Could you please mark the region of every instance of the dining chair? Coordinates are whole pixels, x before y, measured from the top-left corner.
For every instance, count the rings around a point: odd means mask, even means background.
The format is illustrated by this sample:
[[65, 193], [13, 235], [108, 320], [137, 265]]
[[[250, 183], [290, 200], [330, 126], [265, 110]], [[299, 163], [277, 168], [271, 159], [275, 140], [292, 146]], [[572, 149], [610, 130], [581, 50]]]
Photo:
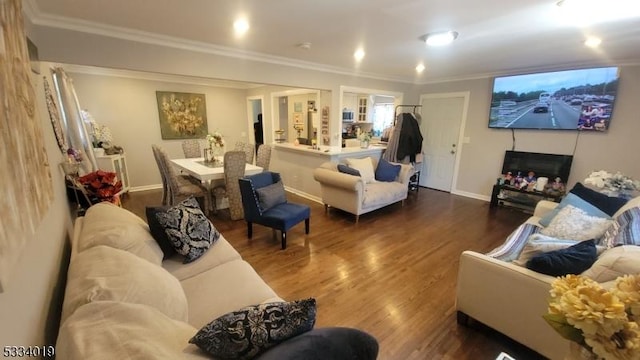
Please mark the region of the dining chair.
[[198, 158], [203, 156], [203, 153], [201, 151], [200, 144], [198, 140], [184, 140], [182, 143], [182, 147], [184, 154], [185, 158]]
[[310, 218], [310, 207], [306, 205], [287, 202], [286, 197], [279, 173], [267, 171], [260, 173], [244, 177], [238, 180], [240, 188], [245, 219], [247, 223], [247, 235], [250, 240], [253, 233], [252, 229], [253, 223], [259, 224], [277, 230], [281, 231], [281, 246], [282, 250], [286, 249], [287, 232], [290, 228], [304, 220], [305, 224], [305, 234], [309, 234]]
[[244, 176], [246, 161], [245, 162], [246, 155], [244, 151], [229, 151], [224, 154], [224, 159], [223, 163], [224, 171], [224, 185], [215, 187], [212, 191], [213, 192], [212, 201], [215, 204], [225, 197], [228, 198], [230, 216], [231, 220], [238, 220], [243, 218], [244, 214], [240, 192], [238, 180]]
[[159, 147], [155, 145], [152, 145], [152, 149], [154, 157], [160, 173], [162, 182], [163, 189], [162, 204], [163, 206], [167, 205], [169, 197], [169, 193], [170, 191], [163, 166], [161, 157]]
[[264, 169], [262, 170], [264, 171], [268, 171], [270, 163], [271, 151], [271, 146], [270, 146], [266, 144], [262, 144], [258, 146], [256, 161], [256, 165]]
[[173, 166], [166, 152], [161, 148], [155, 145], [152, 145], [154, 152], [157, 153], [160, 160], [160, 166], [161, 176], [163, 173], [167, 184], [167, 204], [171, 206], [174, 205], [179, 197], [184, 197], [193, 196], [198, 199], [205, 213], [208, 213], [212, 208], [211, 195], [209, 189], [198, 180], [192, 177], [179, 175]]
[[253, 164], [254, 157], [255, 153], [255, 145], [239, 141], [238, 143], [237, 141], [234, 150], [237, 151], [244, 151], [246, 154], [246, 163]]

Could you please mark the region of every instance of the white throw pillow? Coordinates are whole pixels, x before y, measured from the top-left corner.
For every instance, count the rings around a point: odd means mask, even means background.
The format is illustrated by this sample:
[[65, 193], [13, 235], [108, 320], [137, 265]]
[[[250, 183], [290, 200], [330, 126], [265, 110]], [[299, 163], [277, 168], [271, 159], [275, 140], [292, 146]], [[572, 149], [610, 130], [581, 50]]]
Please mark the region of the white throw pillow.
[[375, 182], [375, 173], [371, 159], [367, 157], [367, 158], [358, 159], [352, 158], [345, 159], [349, 167], [353, 168], [359, 171], [362, 179], [365, 183], [370, 183]]
[[600, 255], [597, 261], [593, 264], [591, 268], [581, 274], [599, 282], [605, 282], [613, 280], [620, 276], [627, 274], [636, 274], [640, 273], [640, 246], [629, 245], [625, 245], [612, 248], [605, 251]]
[[96, 246], [80, 253], [71, 261], [68, 272], [65, 299], [62, 311], [61, 323], [79, 308], [88, 303], [110, 300], [131, 303], [143, 304], [154, 307], [170, 318], [181, 321], [188, 321], [188, 305], [185, 293], [179, 281], [162, 267], [155, 265], [128, 252], [106, 246]]
[[611, 220], [588, 215], [586, 212], [571, 205], [566, 205], [553, 219], [548, 226], [540, 231], [541, 234], [561, 239], [582, 241], [592, 239], [598, 240], [612, 223]]

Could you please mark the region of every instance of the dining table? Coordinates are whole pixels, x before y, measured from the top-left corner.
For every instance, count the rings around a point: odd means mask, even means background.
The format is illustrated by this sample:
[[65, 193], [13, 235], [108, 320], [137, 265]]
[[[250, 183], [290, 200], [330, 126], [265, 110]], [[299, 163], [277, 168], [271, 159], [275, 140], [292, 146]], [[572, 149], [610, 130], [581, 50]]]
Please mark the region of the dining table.
[[[224, 167], [220, 158], [215, 162], [205, 162], [203, 158], [188, 158], [172, 159], [171, 162], [181, 170], [207, 184], [215, 180], [224, 179]], [[252, 164], [247, 163], [245, 167], [245, 175], [251, 175], [259, 173], [263, 171], [263, 168]]]

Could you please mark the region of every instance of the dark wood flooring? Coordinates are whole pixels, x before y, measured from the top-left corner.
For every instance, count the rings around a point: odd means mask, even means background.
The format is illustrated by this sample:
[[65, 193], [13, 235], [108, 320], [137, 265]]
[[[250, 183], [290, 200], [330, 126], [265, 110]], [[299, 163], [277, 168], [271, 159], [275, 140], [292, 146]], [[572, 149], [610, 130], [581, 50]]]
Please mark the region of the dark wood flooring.
[[[456, 279], [460, 253], [465, 250], [487, 252], [501, 244], [509, 233], [529, 216], [523, 213], [503, 208], [490, 211], [487, 202], [422, 188], [418, 193], [410, 193], [403, 207], [398, 203], [360, 217], [357, 225], [353, 215], [332, 209], [326, 215], [322, 205], [288, 193], [288, 200], [311, 205], [311, 232], [305, 236], [303, 222], [287, 234], [288, 248], [280, 251], [279, 237], [270, 229], [255, 225], [253, 239], [247, 240], [245, 221], [230, 221], [224, 212], [210, 218], [224, 236], [255, 269], [280, 297], [291, 300], [313, 297], [318, 300], [317, 326], [344, 326], [362, 329], [376, 337], [380, 344], [379, 359], [494, 359], [503, 351], [519, 360], [543, 358], [536, 353], [477, 322], [468, 327], [457, 325], [455, 313]], [[144, 206], [160, 205], [161, 190], [131, 193], [123, 201], [123, 206], [144, 218]]]

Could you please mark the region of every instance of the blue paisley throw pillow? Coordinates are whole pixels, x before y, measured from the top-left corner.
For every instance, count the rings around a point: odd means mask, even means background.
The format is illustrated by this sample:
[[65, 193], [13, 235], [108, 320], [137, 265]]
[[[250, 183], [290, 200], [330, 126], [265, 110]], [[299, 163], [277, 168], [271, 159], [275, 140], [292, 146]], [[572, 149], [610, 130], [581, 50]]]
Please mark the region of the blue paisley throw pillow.
[[195, 198], [191, 197], [176, 205], [165, 210], [156, 212], [155, 216], [167, 235], [177, 253], [185, 256], [184, 264], [189, 263], [197, 259], [205, 253], [221, 235], [207, 218], [201, 210]]
[[251, 359], [270, 348], [286, 340], [311, 330], [315, 324], [316, 310], [316, 302], [314, 298], [296, 301], [268, 303], [251, 306], [223, 315], [203, 327], [189, 342], [196, 345], [208, 353], [219, 359]]

